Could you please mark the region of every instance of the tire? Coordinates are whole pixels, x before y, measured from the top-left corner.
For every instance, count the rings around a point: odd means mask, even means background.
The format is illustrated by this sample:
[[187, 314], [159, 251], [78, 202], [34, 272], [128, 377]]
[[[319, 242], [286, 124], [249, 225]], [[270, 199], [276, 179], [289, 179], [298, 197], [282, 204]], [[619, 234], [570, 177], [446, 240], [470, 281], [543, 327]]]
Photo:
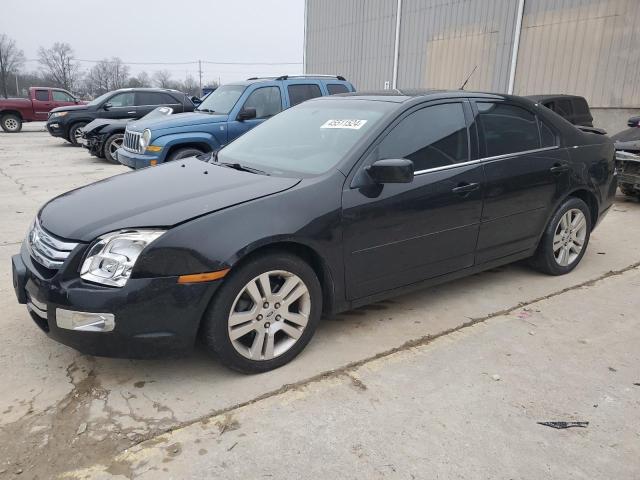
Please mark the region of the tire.
[[199, 155], [203, 154], [203, 151], [192, 147], [187, 147], [189, 148], [184, 148], [178, 149], [174, 151], [167, 157], [166, 162], [171, 161], [178, 160]]
[[[535, 254], [530, 260], [530, 264], [539, 271], [551, 275], [562, 275], [570, 272], [579, 264], [587, 249], [592, 227], [591, 214], [589, 208], [583, 200], [575, 197], [569, 197], [559, 206], [546, 227]], [[566, 228], [570, 220], [571, 226]]]
[[[222, 363], [230, 368], [246, 374], [266, 372], [285, 365], [301, 352], [313, 336], [322, 313], [322, 289], [313, 268], [299, 257], [285, 253], [271, 253], [253, 258], [234, 269], [225, 279], [209, 305], [201, 326], [201, 336], [207, 348], [218, 356]], [[270, 292], [265, 296], [263, 285], [264, 274], [268, 274]], [[230, 325], [231, 312], [236, 312], [236, 325]], [[287, 288], [284, 301], [278, 294], [281, 288]], [[297, 296], [291, 304], [285, 305], [288, 296]], [[255, 293], [252, 298], [247, 288], [252, 285], [251, 291]], [[236, 338], [231, 340], [232, 330], [236, 332]], [[257, 295], [258, 301], [253, 300]]]
[[68, 141], [74, 146], [80, 146], [79, 142], [80, 134], [79, 130], [86, 125], [86, 122], [79, 122], [74, 124], [69, 128]]
[[8, 133], [17, 133], [21, 131], [22, 127], [22, 120], [19, 115], [11, 114], [4, 114], [0, 120], [0, 124], [3, 130]]
[[634, 198], [640, 198], [640, 191], [633, 188], [634, 187], [630, 184], [619, 184], [619, 187], [622, 193], [626, 196]]
[[109, 162], [115, 164], [121, 164], [115, 157], [115, 152], [122, 144], [124, 137], [124, 133], [117, 133], [108, 137], [104, 143], [103, 152], [102, 150], [103, 157]]

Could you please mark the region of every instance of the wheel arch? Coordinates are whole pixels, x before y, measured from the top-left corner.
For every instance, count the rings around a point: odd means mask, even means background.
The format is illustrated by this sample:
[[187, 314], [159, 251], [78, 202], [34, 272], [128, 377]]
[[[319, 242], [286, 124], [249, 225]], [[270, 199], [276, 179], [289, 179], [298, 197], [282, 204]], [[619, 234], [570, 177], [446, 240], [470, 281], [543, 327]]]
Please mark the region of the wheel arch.
[[7, 109], [0, 111], [0, 118], [8, 114], [12, 114], [18, 116], [21, 121], [23, 122], [25, 121], [23, 116], [19, 110]]
[[169, 146], [165, 154], [164, 159], [168, 158], [172, 153], [178, 150], [188, 148], [193, 148], [201, 150], [205, 153], [209, 152], [213, 150], [211, 146], [205, 142], [201, 141], [188, 141], [184, 143], [175, 143]]
[[594, 193], [585, 188], [581, 188], [573, 191], [568, 194], [563, 200], [563, 201], [570, 197], [575, 197], [580, 199], [584, 201], [588, 206], [590, 211], [592, 224], [591, 225], [591, 230], [593, 230], [597, 224], [599, 213], [599, 205], [597, 197]]
[[333, 276], [328, 264], [317, 250], [307, 244], [291, 240], [277, 240], [270, 243], [257, 246], [242, 255], [232, 266], [232, 270], [250, 261], [255, 257], [271, 253], [280, 252], [296, 255], [310, 265], [316, 274], [321, 285], [323, 298], [323, 313], [329, 313], [334, 310], [335, 302], [335, 286]]

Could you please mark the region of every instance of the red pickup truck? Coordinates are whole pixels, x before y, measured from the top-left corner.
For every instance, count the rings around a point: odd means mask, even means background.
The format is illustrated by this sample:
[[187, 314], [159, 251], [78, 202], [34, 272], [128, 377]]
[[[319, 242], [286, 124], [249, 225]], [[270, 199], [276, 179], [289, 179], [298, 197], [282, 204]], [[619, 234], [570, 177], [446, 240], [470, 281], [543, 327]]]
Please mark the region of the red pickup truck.
[[41, 87], [31, 87], [29, 90], [29, 98], [18, 98], [0, 99], [0, 125], [5, 132], [11, 133], [20, 132], [23, 122], [38, 121], [46, 121], [48, 117], [48, 113], [53, 109], [59, 107], [86, 103], [79, 100], [66, 90], [57, 88]]

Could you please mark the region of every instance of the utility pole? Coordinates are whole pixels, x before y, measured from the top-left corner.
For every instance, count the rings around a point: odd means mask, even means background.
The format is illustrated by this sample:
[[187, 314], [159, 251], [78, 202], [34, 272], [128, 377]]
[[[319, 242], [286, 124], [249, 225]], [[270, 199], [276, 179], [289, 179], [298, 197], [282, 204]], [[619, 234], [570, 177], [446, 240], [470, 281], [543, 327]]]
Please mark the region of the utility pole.
[[202, 65], [201, 60], [198, 60], [199, 70], [199, 81], [200, 95], [202, 92]]
[[18, 80], [18, 73], [16, 70], [15, 74], [16, 86], [16, 96], [18, 97], [20, 96]]

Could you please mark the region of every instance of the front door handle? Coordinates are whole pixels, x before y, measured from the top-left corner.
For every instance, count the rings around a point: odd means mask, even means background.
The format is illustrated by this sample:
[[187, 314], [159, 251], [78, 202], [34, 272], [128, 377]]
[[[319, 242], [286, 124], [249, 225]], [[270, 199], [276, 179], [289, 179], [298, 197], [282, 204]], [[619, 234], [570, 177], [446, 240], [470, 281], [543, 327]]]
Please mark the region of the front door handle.
[[554, 174], [558, 174], [566, 172], [570, 170], [570, 168], [567, 164], [557, 163], [552, 167], [550, 168], [550, 172]]
[[458, 194], [461, 195], [465, 195], [472, 191], [476, 190], [480, 187], [479, 183], [469, 183], [465, 182], [460, 184], [456, 187], [452, 189], [452, 193]]
[[136, 111], [128, 111], [127, 114], [133, 115], [137, 113]]

